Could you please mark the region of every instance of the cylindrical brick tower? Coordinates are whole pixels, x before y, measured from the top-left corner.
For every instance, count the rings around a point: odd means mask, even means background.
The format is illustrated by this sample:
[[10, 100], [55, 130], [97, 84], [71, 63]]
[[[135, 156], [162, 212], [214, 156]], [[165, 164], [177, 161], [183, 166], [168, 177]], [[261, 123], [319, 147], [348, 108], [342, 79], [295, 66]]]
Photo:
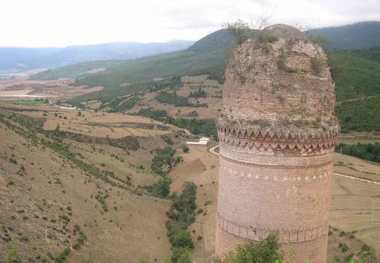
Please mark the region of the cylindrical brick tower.
[[331, 179], [333, 166], [332, 155], [339, 127], [335, 113], [335, 86], [331, 77], [326, 55], [320, 46], [307, 39], [300, 31], [286, 25], [276, 25], [264, 29], [253, 39], [248, 40], [235, 49], [226, 69], [223, 99], [223, 111], [218, 123], [218, 132], [220, 143], [220, 164], [217, 215], [216, 255], [222, 257], [242, 243], [249, 241], [260, 241], [270, 233], [277, 233], [285, 256], [285, 262], [298, 263], [325, 263], [327, 259], [328, 217]]

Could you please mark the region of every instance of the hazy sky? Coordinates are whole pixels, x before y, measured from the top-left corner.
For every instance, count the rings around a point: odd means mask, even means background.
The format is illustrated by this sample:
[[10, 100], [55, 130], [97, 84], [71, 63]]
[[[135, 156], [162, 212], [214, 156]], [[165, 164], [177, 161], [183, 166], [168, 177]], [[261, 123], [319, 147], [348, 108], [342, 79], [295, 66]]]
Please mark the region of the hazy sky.
[[308, 28], [323, 26], [338, 25], [366, 20], [380, 20], [380, 0], [213, 0], [68, 0], [0, 0], [0, 46], [22, 46], [31, 47], [44, 46], [59, 46], [124, 41], [157, 42], [178, 39], [196, 40], [203, 36], [220, 28], [223, 24], [241, 19], [256, 24], [264, 18], [270, 18], [269, 23], [288, 23]]

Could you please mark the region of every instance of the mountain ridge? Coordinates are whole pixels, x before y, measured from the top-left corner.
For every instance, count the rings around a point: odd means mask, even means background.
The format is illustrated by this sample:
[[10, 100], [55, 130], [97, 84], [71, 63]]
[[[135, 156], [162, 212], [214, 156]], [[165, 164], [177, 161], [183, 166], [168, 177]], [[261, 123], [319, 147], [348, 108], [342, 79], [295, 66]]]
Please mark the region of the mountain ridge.
[[0, 56], [2, 59], [0, 62], [0, 71], [9, 72], [15, 72], [25, 70], [40, 68], [54, 68], [87, 61], [106, 60], [124, 60], [133, 59], [163, 53], [172, 52], [188, 48], [194, 41], [174, 40], [175, 41], [163, 42], [142, 43], [136, 42], [117, 42], [86, 45], [75, 45], [59, 48], [51, 47], [43, 48], [11, 47], [0, 47]]

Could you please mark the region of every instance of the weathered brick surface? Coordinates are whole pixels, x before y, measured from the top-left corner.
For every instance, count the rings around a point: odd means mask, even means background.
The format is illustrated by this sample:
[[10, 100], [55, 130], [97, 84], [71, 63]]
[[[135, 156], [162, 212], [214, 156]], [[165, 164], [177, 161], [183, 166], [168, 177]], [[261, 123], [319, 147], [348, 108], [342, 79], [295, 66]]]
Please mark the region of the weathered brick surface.
[[259, 241], [263, 239], [270, 233], [277, 233], [288, 263], [303, 263], [306, 259], [311, 263], [326, 263], [328, 227], [328, 210], [330, 202], [330, 192], [332, 168], [332, 154], [339, 127], [334, 113], [335, 99], [335, 90], [326, 61], [326, 55], [319, 46], [305, 39], [297, 32], [295, 37], [283, 37], [286, 30], [295, 30], [281, 27], [266, 31], [280, 37], [276, 41], [269, 43], [260, 43], [256, 40], [250, 40], [235, 50], [234, 54], [226, 70], [226, 78], [224, 90], [224, 110], [219, 122], [218, 132], [221, 143], [217, 216], [216, 255], [222, 257], [238, 245], [248, 240]]

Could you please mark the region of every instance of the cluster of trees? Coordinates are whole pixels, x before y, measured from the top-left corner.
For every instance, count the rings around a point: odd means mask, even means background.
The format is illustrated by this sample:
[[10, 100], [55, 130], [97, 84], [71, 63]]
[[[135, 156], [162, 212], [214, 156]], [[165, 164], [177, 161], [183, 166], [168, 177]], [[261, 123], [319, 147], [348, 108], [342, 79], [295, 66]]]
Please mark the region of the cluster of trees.
[[110, 112], [121, 112], [132, 109], [140, 100], [140, 98], [136, 95], [135, 95], [131, 97], [127, 99], [126, 99], [122, 97], [118, 97], [110, 101], [112, 102], [104, 104], [103, 104], [101, 108], [109, 107], [110, 108]]
[[189, 102], [188, 98], [182, 96], [178, 96], [176, 93], [176, 92], [171, 93], [165, 92], [160, 92], [158, 96], [156, 97], [157, 101], [161, 102], [162, 103], [174, 105], [177, 107], [186, 106], [192, 106], [192, 103]]
[[155, 110], [151, 108], [142, 108], [137, 114], [148, 117], [160, 121], [174, 125], [178, 127], [187, 129], [192, 133], [198, 135], [203, 135], [209, 137], [217, 138], [217, 132], [216, 123], [214, 119], [199, 119], [191, 118], [193, 119], [181, 118], [174, 118], [169, 116], [165, 110]]
[[163, 149], [159, 149], [157, 150], [155, 155], [152, 160], [151, 169], [154, 173], [158, 175], [163, 176], [167, 175], [170, 171], [175, 165], [177, 161], [174, 157], [176, 150], [168, 146]]
[[[186, 107], [184, 106], [193, 107], [207, 107], [207, 104], [202, 104], [198, 102], [196, 103], [191, 103], [187, 97], [179, 96], [176, 93], [176, 92], [171, 93], [163, 91], [164, 92], [160, 92], [158, 96], [156, 98], [159, 102], [167, 104], [174, 105], [177, 107]], [[203, 94], [200, 94], [201, 95], [203, 96]], [[195, 94], [198, 95], [200, 95], [199, 94]]]
[[191, 252], [194, 247], [190, 232], [189, 233], [188, 227], [195, 221], [196, 215], [196, 196], [197, 188], [195, 184], [191, 182], [185, 182], [183, 192], [179, 195], [173, 194], [173, 203], [168, 212], [168, 220], [166, 224], [167, 229], [168, 233], [168, 237], [172, 248], [172, 252], [171, 263], [192, 263]]
[[374, 162], [376, 162], [380, 163], [380, 144], [376, 142], [377, 143], [361, 144], [339, 144], [336, 148], [336, 152], [342, 153], [348, 155], [354, 156], [363, 159]]
[[147, 187], [147, 190], [153, 195], [162, 198], [166, 198], [170, 193], [171, 178], [168, 175], [171, 169], [177, 164], [182, 161], [181, 157], [175, 157], [176, 150], [168, 146], [164, 148], [157, 150], [155, 155], [152, 160], [151, 169], [153, 173], [160, 176], [160, 178], [158, 182], [152, 185]]
[[207, 96], [207, 92], [201, 88], [197, 88], [199, 89], [195, 91], [191, 91], [189, 97], [194, 98], [206, 98]]
[[172, 117], [169, 123], [181, 128], [184, 128], [188, 130], [192, 133], [198, 135], [202, 135], [216, 139], [217, 137], [217, 132], [216, 123], [214, 119], [199, 119], [191, 118], [193, 119], [178, 118], [174, 119]]

